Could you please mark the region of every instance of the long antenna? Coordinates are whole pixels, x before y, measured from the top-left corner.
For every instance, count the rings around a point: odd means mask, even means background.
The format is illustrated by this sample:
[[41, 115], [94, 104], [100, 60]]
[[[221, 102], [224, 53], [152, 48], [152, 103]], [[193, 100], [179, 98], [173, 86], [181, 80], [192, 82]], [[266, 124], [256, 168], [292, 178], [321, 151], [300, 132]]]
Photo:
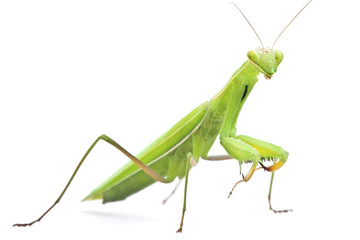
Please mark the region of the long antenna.
[[242, 15], [248, 23], [256, 35], [260, 42], [262, 46], [262, 49], [264, 49], [264, 46], [259, 36], [249, 21], [240, 9], [235, 3], [231, 2], [231, 4], [233, 4], [238, 10]]
[[307, 6], [308, 5], [309, 5], [312, 0], [310, 0], [295, 16], [286, 26], [278, 36], [274, 42], [271, 48], [272, 50], [274, 46], [277, 41], [282, 34], [294, 20]]

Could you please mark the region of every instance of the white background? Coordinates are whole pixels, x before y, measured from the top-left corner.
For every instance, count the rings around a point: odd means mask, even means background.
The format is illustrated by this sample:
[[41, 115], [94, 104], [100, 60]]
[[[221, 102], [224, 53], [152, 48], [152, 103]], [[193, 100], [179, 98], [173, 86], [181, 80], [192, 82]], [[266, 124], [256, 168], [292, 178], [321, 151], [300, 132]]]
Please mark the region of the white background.
[[[227, 198], [228, 191], [239, 178], [238, 165], [235, 161], [213, 162], [201, 161], [190, 173], [188, 192], [188, 205], [183, 234], [176, 234], [181, 214], [183, 185], [165, 207], [160, 203], [176, 184], [156, 184], [122, 202], [102, 205], [100, 201], [79, 203], [82, 198], [127, 160], [108, 144], [99, 143], [83, 166], [60, 204], [40, 222], [29, 228], [12, 228], [11, 224], [32, 221], [51, 205], [61, 191], [81, 157], [95, 138], [105, 132], [134, 154], [138, 152], [200, 103], [209, 99], [219, 91], [233, 73], [246, 59], [246, 51], [261, 46], [255, 35], [235, 7], [225, 1], [156, 1], [72, 1], [0, 1], [0, 152], [1, 170], [0, 239], [73, 239], [77, 238], [148, 239], [297, 239], [329, 238], [358, 239], [359, 207], [359, 101], [359, 18], [357, 1], [313, 1], [285, 32], [275, 47], [284, 51], [284, 61], [271, 81], [267, 81], [261, 76], [242, 111], [238, 123], [238, 132], [278, 144], [291, 153], [288, 162], [275, 176], [273, 191], [273, 208], [292, 208], [295, 212], [286, 214], [275, 214], [268, 210], [267, 197], [270, 175], [259, 170], [248, 183], [239, 185], [231, 198]], [[260, 35], [265, 46], [271, 46], [275, 38], [295, 14], [306, 4], [306, 0], [242, 0], [236, 1]], [[216, 142], [212, 154], [225, 153]]]

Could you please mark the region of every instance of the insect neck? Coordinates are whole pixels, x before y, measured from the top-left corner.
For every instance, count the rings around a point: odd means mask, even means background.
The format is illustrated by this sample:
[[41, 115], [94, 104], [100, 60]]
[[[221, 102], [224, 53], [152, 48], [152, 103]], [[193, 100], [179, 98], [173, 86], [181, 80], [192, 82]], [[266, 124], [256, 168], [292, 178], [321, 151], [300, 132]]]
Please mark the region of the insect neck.
[[241, 109], [248, 96], [256, 83], [258, 79], [259, 71], [253, 64], [248, 61], [246, 61], [233, 75], [225, 86], [213, 99], [213, 109], [220, 115], [224, 117], [223, 127], [220, 133], [228, 136], [236, 134], [236, 122]]
[[[244, 102], [258, 79], [259, 71], [252, 63], [247, 60], [236, 70], [230, 79], [227, 83], [212, 99], [214, 103], [222, 105], [226, 108], [230, 101], [234, 101], [234, 99], [237, 103], [239, 99], [242, 102]], [[236, 95], [239, 91], [246, 94]], [[246, 88], [246, 93], [244, 92]]]

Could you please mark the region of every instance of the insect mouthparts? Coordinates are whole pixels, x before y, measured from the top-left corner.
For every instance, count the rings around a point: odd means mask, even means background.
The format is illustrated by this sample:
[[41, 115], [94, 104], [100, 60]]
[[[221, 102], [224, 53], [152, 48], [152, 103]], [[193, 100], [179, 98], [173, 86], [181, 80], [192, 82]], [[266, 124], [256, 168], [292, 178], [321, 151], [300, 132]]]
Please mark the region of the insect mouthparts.
[[265, 75], [264, 75], [266, 79], [267, 80], [271, 80], [271, 77], [273, 76]]

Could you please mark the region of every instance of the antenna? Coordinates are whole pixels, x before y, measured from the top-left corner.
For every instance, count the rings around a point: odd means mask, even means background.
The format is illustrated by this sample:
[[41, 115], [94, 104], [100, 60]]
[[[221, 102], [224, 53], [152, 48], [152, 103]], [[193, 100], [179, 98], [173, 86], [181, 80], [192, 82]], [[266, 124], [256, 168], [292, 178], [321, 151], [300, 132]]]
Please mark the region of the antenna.
[[286, 26], [281, 32], [276, 39], [273, 44], [271, 48], [272, 50], [275, 44], [282, 34], [294, 20], [310, 3], [312, 0], [310, 0], [293, 18]]
[[262, 46], [262, 49], [264, 49], [264, 46], [259, 36], [249, 21], [240, 9], [235, 3], [231, 2], [229, 3], [232, 4], [238, 9], [238, 10], [242, 15], [248, 23], [256, 35], [260, 42]]

